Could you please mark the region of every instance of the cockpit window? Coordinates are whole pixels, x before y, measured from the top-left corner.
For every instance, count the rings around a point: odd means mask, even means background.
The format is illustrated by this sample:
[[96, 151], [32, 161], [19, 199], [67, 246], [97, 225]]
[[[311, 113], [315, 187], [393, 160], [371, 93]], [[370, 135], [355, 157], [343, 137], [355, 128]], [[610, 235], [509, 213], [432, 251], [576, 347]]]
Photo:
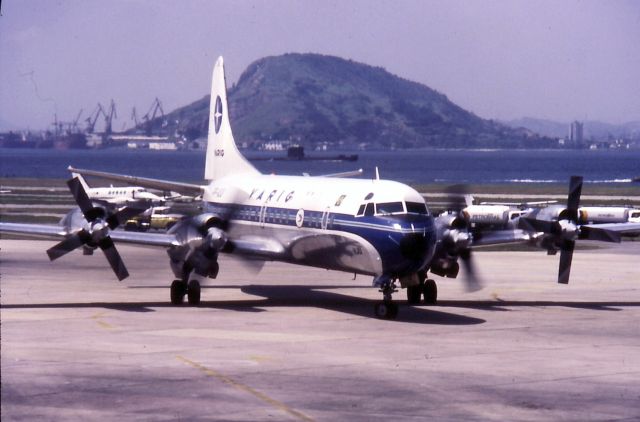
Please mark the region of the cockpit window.
[[415, 202], [406, 202], [406, 206], [407, 210], [408, 213], [423, 214], [428, 214], [427, 206], [423, 203]]
[[399, 213], [404, 213], [404, 208], [402, 202], [389, 202], [385, 203], [376, 203], [376, 213], [379, 214], [385, 215]]
[[366, 204], [362, 204], [359, 208], [356, 214], [356, 216], [360, 216], [364, 215], [364, 212]]
[[372, 203], [367, 203], [366, 206], [364, 214], [366, 216], [373, 216], [374, 214], [374, 204]]

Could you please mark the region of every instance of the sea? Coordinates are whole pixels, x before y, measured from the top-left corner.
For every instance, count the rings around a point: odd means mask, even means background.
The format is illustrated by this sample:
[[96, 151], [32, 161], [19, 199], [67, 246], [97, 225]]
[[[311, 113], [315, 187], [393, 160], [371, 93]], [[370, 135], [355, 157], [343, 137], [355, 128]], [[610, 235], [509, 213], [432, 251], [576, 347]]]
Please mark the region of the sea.
[[[275, 153], [248, 151], [243, 154], [250, 159], [257, 158], [253, 163], [261, 172], [268, 174], [299, 175], [305, 174], [319, 175], [363, 169], [363, 177], [374, 179], [377, 167], [381, 179], [395, 180], [412, 185], [439, 183], [446, 184], [482, 184], [533, 183], [566, 184], [571, 175], [582, 175], [587, 183], [606, 183], [625, 184], [640, 176], [640, 149], [630, 150], [446, 150], [420, 149], [416, 150], [372, 151], [306, 152], [309, 157], [327, 157], [340, 155], [358, 154], [358, 161], [322, 160], [284, 161], [277, 159], [285, 156], [285, 152]], [[205, 158], [203, 151], [170, 151], [114, 149], [96, 150], [70, 150], [12, 149], [0, 148], [0, 178], [47, 178], [64, 179], [69, 177], [67, 166], [167, 180], [189, 182], [200, 182], [203, 178]]]

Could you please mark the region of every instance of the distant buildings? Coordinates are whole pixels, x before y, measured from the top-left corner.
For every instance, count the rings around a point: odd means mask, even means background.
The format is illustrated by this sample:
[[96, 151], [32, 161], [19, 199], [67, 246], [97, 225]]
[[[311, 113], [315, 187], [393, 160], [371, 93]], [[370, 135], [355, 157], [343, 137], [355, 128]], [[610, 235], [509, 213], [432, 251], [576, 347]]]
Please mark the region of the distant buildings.
[[578, 147], [582, 147], [584, 142], [584, 123], [577, 121], [571, 122], [570, 133], [570, 140], [573, 146]]

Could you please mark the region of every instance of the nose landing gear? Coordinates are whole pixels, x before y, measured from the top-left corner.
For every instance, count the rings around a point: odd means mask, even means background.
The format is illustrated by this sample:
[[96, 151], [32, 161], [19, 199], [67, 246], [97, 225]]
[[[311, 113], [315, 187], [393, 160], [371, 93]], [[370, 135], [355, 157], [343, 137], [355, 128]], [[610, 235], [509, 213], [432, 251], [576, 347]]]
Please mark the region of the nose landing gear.
[[398, 312], [398, 305], [392, 301], [392, 294], [397, 291], [394, 280], [388, 280], [383, 282], [380, 290], [383, 294], [383, 301], [375, 304], [374, 311], [377, 318], [384, 319], [396, 319]]

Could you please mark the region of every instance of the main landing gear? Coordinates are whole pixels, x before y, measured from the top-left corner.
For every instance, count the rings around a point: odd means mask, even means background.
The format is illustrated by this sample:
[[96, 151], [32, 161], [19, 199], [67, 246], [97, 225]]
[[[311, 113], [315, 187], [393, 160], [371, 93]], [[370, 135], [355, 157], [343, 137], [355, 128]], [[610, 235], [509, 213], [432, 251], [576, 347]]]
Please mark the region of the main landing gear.
[[428, 305], [435, 305], [437, 301], [437, 286], [434, 280], [430, 279], [425, 280], [426, 276], [422, 272], [419, 275], [420, 282], [416, 285], [407, 287], [407, 300], [409, 304], [419, 304], [421, 300], [421, 297], [424, 297], [424, 303]]
[[182, 280], [175, 280], [172, 282], [170, 291], [171, 301], [172, 305], [179, 305], [183, 303], [185, 294], [187, 297], [189, 305], [196, 306], [200, 304], [201, 290], [200, 284], [198, 280], [192, 279], [188, 283]]

